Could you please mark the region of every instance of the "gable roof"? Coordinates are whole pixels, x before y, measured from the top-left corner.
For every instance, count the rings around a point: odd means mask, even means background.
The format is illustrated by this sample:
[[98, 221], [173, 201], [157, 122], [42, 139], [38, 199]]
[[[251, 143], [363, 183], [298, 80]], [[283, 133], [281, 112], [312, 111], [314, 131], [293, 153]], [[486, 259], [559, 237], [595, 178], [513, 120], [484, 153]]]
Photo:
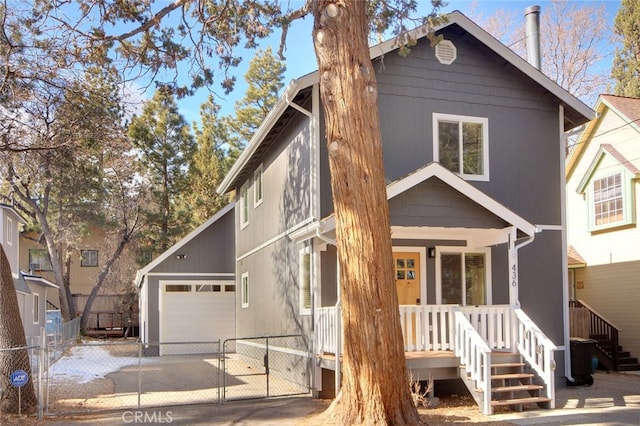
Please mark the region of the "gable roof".
[[0, 209], [3, 209], [12, 212], [18, 219], [22, 224], [26, 224], [27, 223], [25, 219], [17, 212], [13, 205], [8, 204], [4, 203], [0, 203]]
[[[436, 32], [455, 25], [477, 39], [504, 60], [523, 73], [557, 99], [558, 103], [564, 107], [564, 130], [566, 131], [585, 123], [594, 118], [594, 111], [511, 50], [460, 12], [454, 11], [448, 15], [447, 22], [439, 25], [432, 30]], [[319, 75], [317, 70], [298, 79], [292, 80], [276, 104], [263, 121], [261, 125], [249, 142], [247, 146], [216, 190], [223, 195], [242, 183], [240, 179], [243, 171], [268, 134], [280, 118], [290, 108], [297, 109], [301, 108], [292, 101], [300, 92], [319, 82]], [[382, 56], [400, 47], [401, 37], [396, 37], [370, 48], [370, 57], [374, 59]], [[428, 33], [428, 26], [424, 25], [408, 32], [409, 37], [417, 40], [426, 37]]]
[[135, 285], [139, 287], [142, 281], [142, 279], [146, 274], [187, 244], [234, 208], [235, 203], [231, 202], [216, 213], [210, 218], [176, 243], [147, 265], [136, 272]]
[[624, 168], [635, 178], [640, 178], [640, 171], [637, 167], [610, 144], [602, 144], [589, 166], [578, 186], [577, 191], [578, 193], [582, 193], [585, 191], [586, 187], [597, 168], [601, 160], [605, 155], [609, 155]]
[[445, 168], [436, 162], [432, 162], [405, 177], [391, 183], [387, 187], [387, 196], [388, 200], [433, 177], [436, 177], [449, 186], [479, 205], [483, 207], [496, 216], [513, 225], [526, 234], [530, 236], [534, 235], [537, 227], [526, 220], [472, 185], [459, 176]]
[[590, 121], [576, 142], [568, 157], [565, 172], [567, 180], [578, 164], [580, 158], [591, 140], [598, 135], [595, 133], [603, 119], [604, 113], [609, 110], [618, 116], [628, 125], [633, 129], [640, 133], [640, 98], [631, 98], [605, 94], [600, 96], [595, 106], [596, 118]]

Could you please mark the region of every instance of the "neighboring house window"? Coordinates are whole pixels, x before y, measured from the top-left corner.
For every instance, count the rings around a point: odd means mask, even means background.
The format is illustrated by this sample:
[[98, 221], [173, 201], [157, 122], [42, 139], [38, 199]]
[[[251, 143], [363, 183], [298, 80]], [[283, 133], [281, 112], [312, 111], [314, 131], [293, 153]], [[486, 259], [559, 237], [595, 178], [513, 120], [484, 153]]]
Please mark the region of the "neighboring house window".
[[623, 220], [624, 205], [621, 174], [620, 173], [595, 180], [593, 183], [593, 195], [594, 223], [596, 227], [619, 222]]
[[249, 211], [248, 206], [249, 204], [247, 190], [246, 186], [241, 189], [240, 198], [240, 219], [241, 229], [247, 226], [249, 222]]
[[475, 305], [485, 305], [490, 303], [490, 283], [488, 282], [490, 275], [489, 267], [490, 263], [488, 250], [461, 251], [453, 250], [449, 247], [444, 247], [438, 250], [437, 267], [436, 272], [439, 285], [440, 303], [444, 304]]
[[39, 294], [35, 293], [33, 295], [33, 321], [35, 324], [39, 323]]
[[242, 304], [242, 308], [246, 308], [249, 307], [249, 274], [247, 273], [243, 273], [241, 277], [241, 292]]
[[254, 174], [254, 207], [256, 207], [262, 203], [263, 199], [263, 167], [264, 166], [260, 165]]
[[305, 247], [299, 251], [299, 280], [300, 302], [300, 314], [307, 315], [311, 314], [312, 302], [311, 270], [311, 263], [312, 257], [310, 247]]
[[98, 251], [96, 250], [81, 250], [81, 262], [80, 266], [83, 267], [94, 267], [98, 266]]
[[47, 250], [45, 249], [29, 249], [29, 267], [31, 271], [51, 271], [52, 267]]
[[443, 114], [433, 114], [433, 121], [434, 159], [444, 167], [466, 179], [473, 180], [489, 180], [488, 159], [488, 118], [472, 117]]
[[13, 243], [13, 222], [11, 218], [7, 218], [6, 225], [6, 239], [7, 245], [12, 245]]

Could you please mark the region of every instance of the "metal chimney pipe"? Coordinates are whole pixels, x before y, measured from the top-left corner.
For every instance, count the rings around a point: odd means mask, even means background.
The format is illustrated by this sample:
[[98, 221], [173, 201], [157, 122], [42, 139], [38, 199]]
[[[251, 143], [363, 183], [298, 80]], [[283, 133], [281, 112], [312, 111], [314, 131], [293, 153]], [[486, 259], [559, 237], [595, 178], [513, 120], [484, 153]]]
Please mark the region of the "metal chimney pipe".
[[527, 61], [539, 70], [541, 69], [540, 38], [540, 6], [534, 5], [526, 8], [524, 12], [526, 25], [525, 30], [527, 54]]

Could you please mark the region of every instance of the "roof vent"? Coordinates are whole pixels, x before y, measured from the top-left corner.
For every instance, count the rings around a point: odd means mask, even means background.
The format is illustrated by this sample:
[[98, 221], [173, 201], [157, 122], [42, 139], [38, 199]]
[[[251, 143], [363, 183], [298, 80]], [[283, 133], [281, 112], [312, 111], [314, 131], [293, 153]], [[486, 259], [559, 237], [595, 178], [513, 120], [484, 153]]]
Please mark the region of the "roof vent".
[[456, 60], [457, 56], [457, 50], [454, 44], [449, 40], [441, 40], [435, 47], [435, 55], [438, 60], [441, 64], [450, 65]]

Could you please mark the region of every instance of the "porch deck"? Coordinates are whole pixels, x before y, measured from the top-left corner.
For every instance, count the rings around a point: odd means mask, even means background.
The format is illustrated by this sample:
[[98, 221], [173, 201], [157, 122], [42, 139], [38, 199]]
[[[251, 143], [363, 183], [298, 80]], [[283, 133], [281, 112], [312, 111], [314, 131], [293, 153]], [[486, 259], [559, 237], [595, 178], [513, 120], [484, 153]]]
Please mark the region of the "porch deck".
[[[405, 352], [405, 358], [408, 369], [413, 372], [415, 380], [426, 380], [429, 376], [435, 380], [455, 379], [458, 378], [458, 370], [460, 366], [460, 359], [452, 351], [444, 350], [438, 350], [436, 351], [419, 351]], [[335, 371], [336, 367], [336, 356], [332, 353], [324, 353], [318, 355], [318, 365], [322, 368]], [[420, 373], [428, 371], [425, 375]]]
[[[416, 305], [400, 305], [400, 316], [407, 367], [415, 380], [437, 380], [462, 378], [485, 414], [491, 414], [493, 405], [515, 405], [512, 399], [493, 399], [493, 393], [511, 392], [513, 385], [504, 381], [518, 380], [517, 388], [536, 389], [535, 402], [545, 402], [550, 409], [554, 407], [555, 377], [554, 345], [521, 309], [503, 305], [498, 306]], [[335, 379], [338, 390], [340, 365], [336, 363], [336, 357], [341, 360], [342, 346], [342, 330], [340, 306], [323, 307], [316, 310], [316, 366], [321, 369], [336, 371]], [[507, 362], [497, 359], [498, 355], [511, 355], [516, 358]], [[520, 398], [521, 403], [528, 403], [530, 399]], [[526, 379], [526, 383], [520, 383], [520, 379]], [[526, 365], [527, 372], [522, 372]]]

